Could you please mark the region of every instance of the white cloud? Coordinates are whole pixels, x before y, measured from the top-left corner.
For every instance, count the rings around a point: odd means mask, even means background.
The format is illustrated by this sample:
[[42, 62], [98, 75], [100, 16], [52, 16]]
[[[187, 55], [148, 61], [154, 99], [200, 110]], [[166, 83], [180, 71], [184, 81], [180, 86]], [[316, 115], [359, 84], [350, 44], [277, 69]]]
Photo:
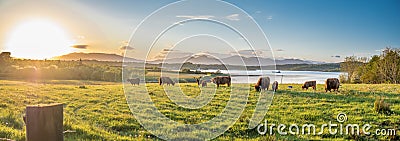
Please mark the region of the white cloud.
[[121, 44], [119, 49], [122, 50], [131, 50], [135, 49], [131, 46], [130, 46], [128, 41], [124, 40], [125, 41], [121, 41], [120, 44]]
[[155, 59], [165, 59], [178, 58], [190, 55], [194, 54], [193, 53], [181, 51], [180, 50], [176, 50], [168, 48], [166, 48], [164, 49], [157, 54], [157, 55], [152, 58]]
[[214, 16], [210, 15], [195, 15], [197, 16], [193, 15], [179, 15], [175, 17], [181, 18], [194, 19], [207, 19], [214, 18]]
[[269, 51], [265, 50], [239, 50], [236, 52], [230, 52], [231, 55], [238, 55], [246, 57], [265, 57], [269, 55], [269, 53], [266, 53]]
[[199, 54], [207, 54], [213, 56], [217, 58], [221, 58], [219, 59], [229, 57], [232, 55], [225, 53], [219, 53], [213, 52], [209, 52], [205, 51], [207, 52], [202, 52]]
[[268, 16], [267, 20], [272, 20], [273, 18], [273, 16]]
[[169, 48], [165, 48], [161, 51], [166, 52], [178, 51], [180, 50], [174, 50]]
[[239, 18], [239, 14], [232, 14], [225, 17], [225, 18], [229, 20], [235, 21], [239, 21], [240, 19]]

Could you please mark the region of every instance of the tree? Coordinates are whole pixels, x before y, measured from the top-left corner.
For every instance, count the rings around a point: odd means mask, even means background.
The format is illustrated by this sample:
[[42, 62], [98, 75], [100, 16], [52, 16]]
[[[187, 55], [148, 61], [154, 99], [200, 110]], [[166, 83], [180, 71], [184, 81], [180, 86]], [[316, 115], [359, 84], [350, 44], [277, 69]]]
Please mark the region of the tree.
[[362, 83], [371, 83], [375, 84], [380, 83], [387, 83], [400, 84], [400, 50], [387, 47], [383, 51], [381, 55], [376, 55], [371, 58], [367, 63], [362, 63], [360, 64], [356, 62], [362, 62], [367, 59], [358, 59], [354, 56], [346, 57], [345, 61], [341, 65], [341, 70], [347, 72], [350, 78], [352, 83], [356, 82], [356, 80], [360, 79]]
[[0, 55], [0, 65], [6, 65], [11, 59], [11, 53], [9, 52], [1, 52]]
[[358, 71], [361, 66], [363, 66], [364, 62], [366, 62], [367, 58], [363, 57], [350, 56], [345, 58], [344, 63], [343, 61], [340, 65], [341, 71], [346, 72], [347, 72], [348, 75], [347, 80], [351, 81], [349, 82], [353, 82], [356, 81], [354, 80], [359, 78], [359, 73]]
[[11, 67], [12, 61], [11, 57], [11, 53], [9, 52], [1, 52], [0, 55], [0, 73], [2, 73], [7, 72], [7, 68]]
[[384, 80], [389, 83], [393, 83], [396, 84], [400, 83], [400, 50], [398, 49], [393, 49], [388, 47], [384, 49], [384, 50], [379, 63], [377, 63], [377, 65], [379, 73], [383, 75]]
[[0, 59], [3, 60], [11, 59], [11, 53], [9, 52], [3, 52], [1, 53], [0, 54]]
[[374, 55], [370, 60], [364, 67], [360, 67], [361, 76], [360, 78], [363, 83], [370, 83], [375, 84], [382, 83], [383, 81], [382, 75], [380, 74], [378, 70], [378, 66], [377, 66], [380, 61], [380, 57], [376, 55]]
[[182, 68], [181, 71], [183, 73], [192, 73], [192, 71], [188, 68]]

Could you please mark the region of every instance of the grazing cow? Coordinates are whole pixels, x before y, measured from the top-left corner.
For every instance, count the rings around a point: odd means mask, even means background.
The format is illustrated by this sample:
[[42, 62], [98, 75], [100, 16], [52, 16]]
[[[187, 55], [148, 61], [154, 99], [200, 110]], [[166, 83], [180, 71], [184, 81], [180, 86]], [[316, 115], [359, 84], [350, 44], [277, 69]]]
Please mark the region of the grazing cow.
[[133, 79], [128, 79], [126, 80], [132, 84], [133, 85], [137, 85], [135, 84], [139, 85], [140, 79], [138, 78], [131, 78]]
[[272, 89], [275, 93], [278, 88], [278, 82], [276, 81], [274, 81], [272, 85]]
[[172, 84], [174, 87], [175, 82], [173, 81], [172, 80], [170, 77], [160, 77], [159, 80], [159, 85], [167, 84], [168, 85]]
[[201, 80], [201, 83], [202, 87], [207, 87], [207, 82], [205, 80]]
[[211, 79], [211, 81], [217, 85], [218, 88], [219, 86], [220, 85], [227, 84], [228, 87], [230, 87], [231, 83], [231, 77], [229, 76], [218, 76]]
[[303, 90], [306, 89], [308, 90], [309, 87], [312, 87], [315, 91], [316, 89], [316, 81], [307, 81], [303, 84], [302, 88]]
[[338, 79], [336, 78], [328, 78], [325, 82], [325, 88], [326, 92], [329, 91], [331, 92], [331, 89], [333, 89], [333, 91], [339, 91], [338, 88], [339, 90], [340, 83]]
[[267, 89], [268, 91], [270, 83], [270, 78], [268, 77], [260, 77], [255, 85], [255, 87], [254, 85], [256, 91], [259, 91]]
[[206, 87], [207, 85], [207, 81], [205, 80], [200, 79], [203, 78], [201, 76], [198, 78], [195, 77], [196, 81], [199, 87], [201, 83], [202, 88], [203, 87]]

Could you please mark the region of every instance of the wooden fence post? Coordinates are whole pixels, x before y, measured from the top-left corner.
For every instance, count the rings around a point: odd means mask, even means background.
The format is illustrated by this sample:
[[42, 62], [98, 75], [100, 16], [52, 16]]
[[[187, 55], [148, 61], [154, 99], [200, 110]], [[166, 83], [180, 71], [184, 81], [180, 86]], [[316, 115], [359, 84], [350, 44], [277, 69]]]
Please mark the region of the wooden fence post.
[[27, 106], [26, 109], [26, 139], [29, 141], [63, 141], [63, 104], [58, 103], [56, 104], [44, 104]]

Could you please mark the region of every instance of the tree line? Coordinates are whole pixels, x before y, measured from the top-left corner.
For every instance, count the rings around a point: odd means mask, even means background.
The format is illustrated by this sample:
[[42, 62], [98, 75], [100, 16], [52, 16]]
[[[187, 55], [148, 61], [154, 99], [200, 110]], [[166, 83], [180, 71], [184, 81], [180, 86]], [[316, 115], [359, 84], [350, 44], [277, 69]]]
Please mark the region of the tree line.
[[375, 55], [370, 58], [353, 56], [346, 57], [344, 61], [340, 64], [340, 68], [342, 72], [347, 72], [347, 75], [340, 75], [340, 79], [342, 83], [361, 83], [376, 84], [385, 83], [396, 84], [400, 84], [400, 49], [396, 48], [392, 48], [386, 47], [380, 55]]
[[49, 60], [31, 60], [13, 59], [4, 57], [0, 57], [0, 79], [38, 80], [88, 80], [101, 81], [120, 82], [122, 79], [122, 69], [120, 63], [112, 65], [105, 63], [95, 63], [88, 61], [87, 63], [84, 61], [71, 61]]

